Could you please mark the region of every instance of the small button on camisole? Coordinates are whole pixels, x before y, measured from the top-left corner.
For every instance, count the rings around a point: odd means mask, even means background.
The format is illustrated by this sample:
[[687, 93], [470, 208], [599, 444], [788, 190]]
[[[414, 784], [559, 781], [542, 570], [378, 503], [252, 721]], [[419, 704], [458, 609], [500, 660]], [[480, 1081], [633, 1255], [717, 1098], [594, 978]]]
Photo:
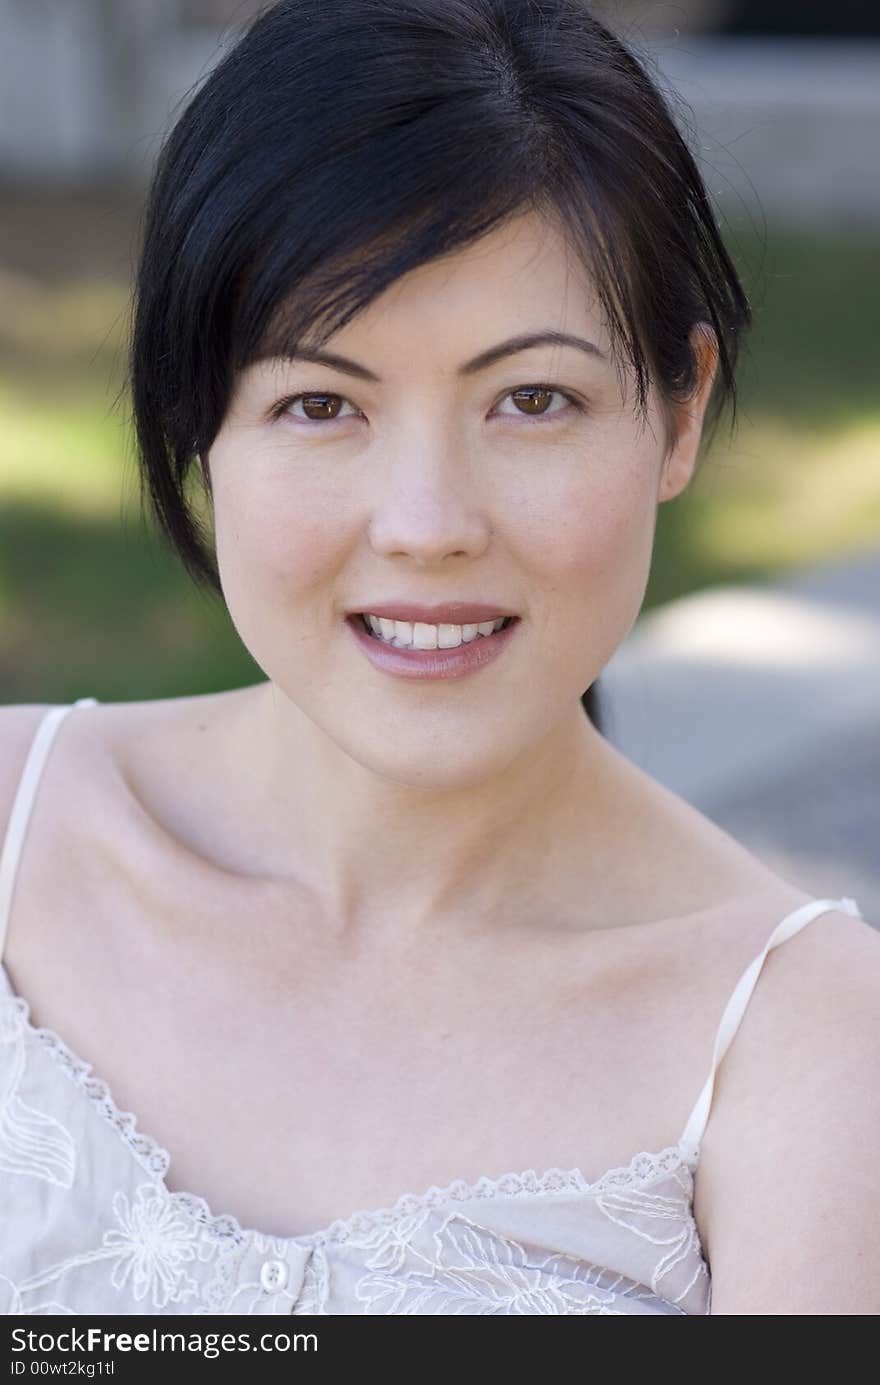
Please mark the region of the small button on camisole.
[[[20, 781], [0, 860], [0, 1314], [394, 1315], [709, 1314], [712, 1283], [693, 1214], [694, 1180], [717, 1069], [741, 1021], [767, 954], [825, 912], [840, 910], [862, 917], [853, 898], [811, 900], [782, 919], [739, 979], [722, 1014], [707, 1077], [678, 1142], [658, 1151], [643, 1151], [590, 1183], [577, 1168], [518, 1171], [404, 1193], [387, 1208], [359, 1211], [312, 1233], [285, 1237], [240, 1225], [234, 1216], [213, 1211], [199, 1194], [169, 1190], [164, 1180], [171, 1159], [167, 1151], [138, 1127], [135, 1114], [119, 1110], [105, 1081], [53, 1031], [30, 1024], [28, 1000], [16, 994], [2, 958], [19, 857], [42, 769], [56, 731], [70, 706], [50, 708], [37, 731]], [[71, 706], [96, 705], [92, 697]]]

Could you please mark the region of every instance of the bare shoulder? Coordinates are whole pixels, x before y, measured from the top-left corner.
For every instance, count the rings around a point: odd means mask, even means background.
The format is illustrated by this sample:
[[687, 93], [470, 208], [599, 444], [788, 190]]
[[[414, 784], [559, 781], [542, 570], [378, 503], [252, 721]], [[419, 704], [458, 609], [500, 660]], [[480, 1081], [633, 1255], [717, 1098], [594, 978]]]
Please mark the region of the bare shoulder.
[[839, 910], [828, 910], [768, 953], [728, 1055], [720, 1063], [697, 1175], [695, 1209], [712, 1275], [712, 1312], [723, 1314], [872, 1314], [880, 1311], [880, 1243], [873, 1230], [872, 1215], [880, 1200], [880, 1082], [880, 932], [872, 923]]
[[[62, 704], [11, 705], [0, 708], [0, 841], [5, 840], [18, 787], [38, 728], [53, 705], [64, 711], [45, 761], [31, 809], [31, 819], [15, 868], [16, 889], [3, 945], [3, 959], [23, 994], [33, 994], [57, 1021], [49, 1027], [74, 1029], [81, 1016], [77, 998], [84, 972], [93, 979], [133, 942], [151, 881], [165, 882], [169, 877], [170, 839], [155, 827], [149, 808], [139, 797], [136, 769], [148, 767], [161, 805], [174, 804], [176, 791], [193, 778], [193, 748], [202, 724], [221, 728], [229, 694], [73, 706]], [[71, 875], [58, 873], [57, 861], [76, 859], [80, 867]], [[87, 910], [90, 927], [85, 934], [80, 925]]]
[[90, 751], [97, 745], [103, 746], [119, 764], [124, 764], [136, 754], [145, 759], [157, 755], [166, 758], [170, 766], [174, 766], [179, 751], [194, 746], [205, 728], [221, 728], [235, 706], [252, 691], [247, 687], [218, 692], [175, 697], [103, 703], [78, 711], [78, 729], [70, 739], [72, 745], [79, 744]]
[[51, 704], [17, 704], [0, 706], [0, 841], [4, 837], [12, 811], [15, 798], [29, 752], [40, 724], [50, 709]]
[[[47, 774], [62, 779], [75, 772], [78, 799], [107, 780], [100, 771], [113, 763], [114, 751], [127, 742], [135, 742], [144, 728], [145, 718], [163, 716], [167, 725], [177, 703], [188, 699], [159, 702], [100, 704], [93, 707], [67, 708], [66, 704], [15, 704], [0, 707], [0, 834], [5, 833], [26, 762], [42, 722], [53, 708], [64, 706], [69, 724], [59, 729], [51, 751], [51, 763], [46, 766]], [[63, 802], [64, 795], [52, 794], [53, 800]], [[80, 774], [85, 760], [89, 772]], [[45, 807], [41, 798], [40, 811]]]
[[[53, 769], [81, 768], [81, 759], [87, 759], [90, 781], [103, 764], [124, 766], [130, 754], [149, 743], [152, 753], [168, 745], [171, 760], [182, 739], [201, 723], [215, 719], [243, 690], [228, 692], [171, 698], [110, 702], [70, 709], [69, 722], [59, 734], [57, 748], [53, 745]], [[39, 724], [54, 704], [25, 704], [0, 707], [0, 821], [6, 796], [11, 800]]]
[[[230, 722], [254, 691], [247, 687], [211, 693], [69, 707], [50, 749], [34, 811], [41, 851], [30, 853], [31, 884], [40, 860], [50, 860], [53, 847], [68, 852], [81, 852], [81, 860], [94, 862], [98, 874], [111, 862], [123, 872], [156, 871], [160, 855], [174, 849], [174, 830], [178, 818], [200, 820], [186, 805], [213, 792]], [[49, 706], [4, 707], [0, 721], [0, 831], [4, 827], [33, 735]]]

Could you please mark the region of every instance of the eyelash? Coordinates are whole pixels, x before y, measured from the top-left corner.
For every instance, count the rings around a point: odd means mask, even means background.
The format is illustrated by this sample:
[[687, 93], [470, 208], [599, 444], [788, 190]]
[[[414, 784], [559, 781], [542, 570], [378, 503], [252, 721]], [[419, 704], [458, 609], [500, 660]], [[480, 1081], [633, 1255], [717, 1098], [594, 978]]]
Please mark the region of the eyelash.
[[[312, 390], [286, 397], [273, 406], [269, 415], [271, 422], [279, 421], [290, 406], [301, 400], [316, 397], [340, 399], [347, 403], [352, 403], [346, 397], [330, 391]], [[586, 414], [586, 407], [571, 393], [546, 383], [531, 383], [515, 387], [502, 398], [506, 399], [522, 390], [544, 391], [560, 396], [579, 413]], [[520, 415], [525, 421], [547, 424], [566, 415], [569, 410], [563, 409], [552, 414], [544, 415]], [[311, 420], [296, 418], [296, 426], [321, 427], [345, 421], [341, 418], [318, 420]]]

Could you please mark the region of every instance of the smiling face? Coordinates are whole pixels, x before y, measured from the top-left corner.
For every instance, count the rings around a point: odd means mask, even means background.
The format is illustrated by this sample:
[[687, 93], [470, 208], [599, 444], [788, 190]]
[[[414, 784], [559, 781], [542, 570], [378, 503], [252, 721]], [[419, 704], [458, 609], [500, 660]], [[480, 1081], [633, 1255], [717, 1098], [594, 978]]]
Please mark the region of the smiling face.
[[[668, 452], [663, 414], [654, 395], [646, 427], [619, 378], [591, 281], [554, 222], [529, 212], [463, 250], [406, 274], [320, 348], [359, 368], [274, 358], [258, 361], [239, 373], [231, 405], [209, 454], [217, 560], [227, 607], [242, 641], [273, 684], [348, 757], [393, 782], [437, 790], [477, 785], [560, 732], [564, 739], [586, 721], [579, 700], [631, 628], [643, 603], [651, 562], [657, 503], [681, 492], [691, 475], [707, 391], [682, 418], [677, 444]], [[422, 679], [398, 677], [375, 666], [346, 622], [346, 614], [395, 603], [483, 603], [521, 617], [496, 658], [464, 676]], [[550, 332], [570, 334], [588, 345], [546, 343], [500, 355], [492, 349], [513, 338]]]

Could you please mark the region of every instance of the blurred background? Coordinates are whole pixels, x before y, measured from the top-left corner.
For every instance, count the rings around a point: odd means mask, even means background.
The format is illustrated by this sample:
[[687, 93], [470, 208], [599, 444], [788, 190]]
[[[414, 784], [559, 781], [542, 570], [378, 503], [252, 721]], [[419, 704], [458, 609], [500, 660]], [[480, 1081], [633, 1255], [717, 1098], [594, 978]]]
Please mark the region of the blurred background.
[[[685, 495], [660, 507], [653, 568], [643, 615], [600, 681], [607, 734], [639, 763], [733, 832], [788, 878], [820, 895], [856, 897], [866, 917], [880, 919], [880, 414], [877, 327], [880, 317], [880, 8], [857, 0], [688, 0], [661, 4], [598, 0], [594, 7], [633, 45], [659, 79], [704, 170], [727, 243], [745, 281], [757, 322], [741, 371], [742, 408], [734, 439], [722, 430]], [[160, 142], [181, 103], [260, 6], [247, 0], [0, 0], [0, 702], [63, 702], [91, 694], [106, 702], [195, 694], [262, 680], [221, 606], [193, 588], [141, 515], [124, 383], [125, 340], [143, 194]]]

